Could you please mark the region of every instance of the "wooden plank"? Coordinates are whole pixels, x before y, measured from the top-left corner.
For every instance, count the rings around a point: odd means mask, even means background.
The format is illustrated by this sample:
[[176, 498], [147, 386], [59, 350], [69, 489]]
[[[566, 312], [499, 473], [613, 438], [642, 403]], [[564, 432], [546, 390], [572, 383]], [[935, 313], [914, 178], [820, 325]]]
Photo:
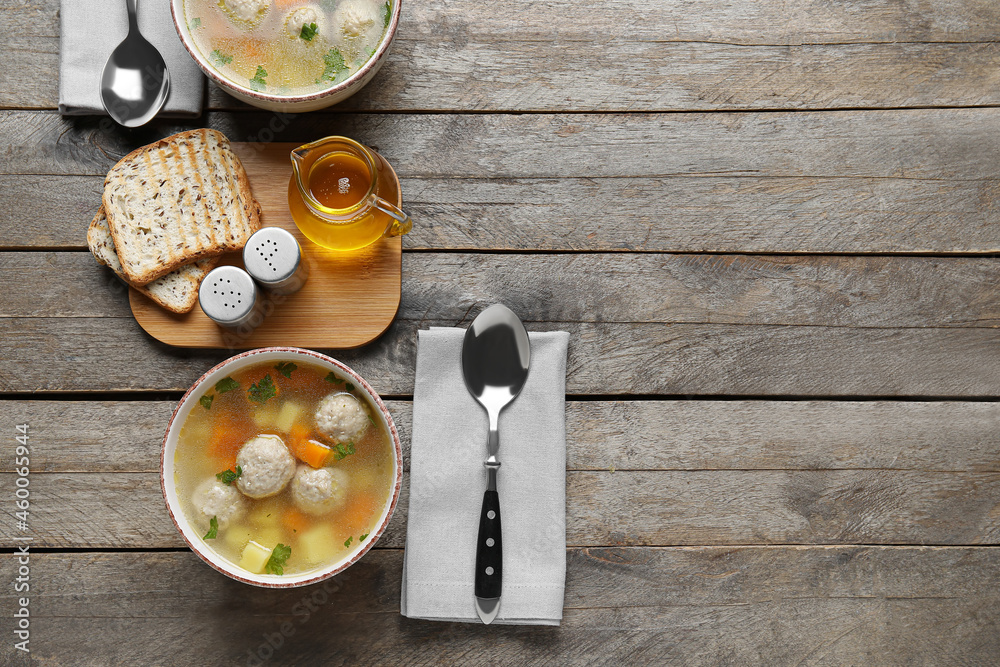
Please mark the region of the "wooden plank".
[[[368, 87], [341, 105], [346, 110], [445, 110], [562, 112], [569, 111], [739, 111], [755, 109], [815, 110], [841, 108], [959, 107], [997, 104], [1000, 56], [990, 43], [962, 44], [853, 44], [785, 46], [753, 46], [698, 42], [647, 41], [629, 34], [608, 35], [596, 29], [580, 39], [542, 34], [537, 40], [470, 35], [465, 45], [431, 35], [420, 41], [398, 40], [386, 66]], [[226, 94], [213, 91], [209, 104], [219, 108], [240, 108]], [[658, 25], [661, 34], [673, 31], [669, 23]], [[418, 74], [413, 71], [412, 63], [422, 63]], [[603, 12], [610, 15], [616, 10], [610, 6]], [[547, 25], [566, 23], [558, 19]]]
[[[366, 89], [340, 106], [348, 110], [579, 110], [583, 111], [728, 110], [755, 108], [830, 108], [987, 105], [997, 103], [998, 56], [991, 44], [996, 38], [997, 11], [983, 0], [889, 9], [876, 3], [862, 9], [832, 9], [814, 0], [799, 1], [783, 11], [765, 3], [736, 2], [722, 8], [700, 7], [694, 13], [678, 2], [547, 3], [538, 8], [510, 2], [489, 6], [467, 2], [434, 2], [404, 9], [398, 35], [387, 65]], [[6, 107], [55, 108], [58, 97], [58, 25], [56, 0], [15, 3], [1, 15], [11, 37], [0, 53], [10, 72], [0, 85], [0, 105]], [[210, 108], [239, 108], [243, 106], [211, 85]]]
[[[34, 660], [51, 664], [78, 664], [81, 657], [127, 664], [257, 664], [253, 659], [281, 664], [310, 664], [340, 660], [352, 664], [593, 664], [599, 662], [718, 664], [720, 655], [737, 664], [868, 664], [875, 654], [903, 664], [931, 661], [989, 665], [1000, 648], [1000, 616], [996, 588], [1000, 581], [1000, 551], [982, 548], [894, 548], [836, 547], [824, 548], [569, 549], [565, 613], [561, 628], [442, 623], [411, 620], [398, 615], [402, 553], [377, 549], [332, 582], [284, 591], [251, 588], [221, 577], [188, 553], [32, 554], [31, 649]], [[4, 642], [0, 658], [5, 664], [21, 664], [12, 642]], [[9, 588], [1, 594], [6, 609], [15, 609], [15, 594]]]
[[786, 470], [805, 469], [877, 469], [1000, 472], [1000, 444], [993, 433], [1000, 420], [1000, 403], [921, 402], [757, 401], [588, 401], [567, 403], [568, 466], [578, 470], [641, 469], [715, 470], [758, 469]]
[[[414, 229], [402, 239], [406, 249], [740, 252], [887, 253], [994, 253], [1000, 251], [1000, 231], [995, 210], [998, 182], [994, 179], [972, 181], [898, 178], [676, 177], [510, 179], [402, 178], [407, 212], [415, 219]], [[9, 224], [0, 226], [0, 249], [42, 247], [85, 248], [85, 228], [100, 202], [104, 176], [0, 175], [0, 206]]]
[[[913, 598], [948, 600], [973, 599], [985, 593], [996, 595], [989, 585], [1000, 577], [1000, 550], [987, 547], [883, 547], [838, 545], [826, 546], [635, 548], [600, 547], [567, 549], [566, 611], [611, 606], [625, 609], [672, 605], [689, 606], [752, 604], [808, 596], [813, 599], [854, 598], [872, 599]], [[39, 617], [70, 616], [90, 609], [96, 617], [127, 616], [142, 609], [144, 593], [148, 609], [169, 618], [182, 616], [190, 604], [225, 604], [231, 612], [247, 608], [255, 615], [282, 616], [303, 596], [324, 585], [282, 590], [269, 590], [242, 585], [217, 574], [187, 549], [174, 552], [34, 553], [32, 562], [39, 570], [36, 613]], [[376, 548], [335, 580], [340, 588], [328, 612], [381, 614], [398, 612], [403, 550]], [[165, 583], [187, 570], [193, 584], [180, 596], [167, 594]], [[137, 595], [116, 599], [115, 591], [132, 588]], [[14, 593], [6, 589], [0, 599], [8, 600]], [[65, 595], [73, 590], [83, 597]]]
[[4, 211], [5, 224], [0, 226], [0, 249], [42, 247], [71, 247], [81, 249], [86, 248], [86, 228], [100, 205], [104, 176], [53, 176], [24, 175], [20, 176], [0, 176], [0, 210]]
[[688, 176], [899, 178], [958, 180], [998, 179], [996, 154], [1000, 140], [1000, 108], [828, 112], [824, 113], [644, 114], [365, 114], [315, 113], [299, 116], [257, 112], [251, 113], [209, 112], [196, 122], [158, 121], [126, 134], [95, 118], [63, 119], [51, 112], [0, 111], [0, 142], [6, 147], [0, 174], [103, 175], [126, 152], [176, 131], [204, 125], [223, 131], [233, 141], [309, 141], [331, 134], [345, 134], [375, 148], [394, 165], [401, 178], [603, 178]]
[[[1000, 419], [1000, 403], [977, 402], [721, 401], [651, 401], [568, 401], [566, 409], [567, 469], [572, 471], [627, 470], [881, 470], [1000, 473], [1000, 444], [994, 435]], [[32, 401], [0, 401], [0, 433], [14, 433], [17, 423], [30, 425], [31, 472], [157, 472], [163, 432], [177, 401], [90, 401], [40, 400]], [[391, 400], [386, 403], [400, 433], [405, 465], [408, 470], [412, 402]], [[1, 472], [14, 472], [14, 459], [0, 461]]]
[[[378, 145], [403, 176], [404, 201], [417, 223], [407, 248], [738, 251], [787, 252], [995, 252], [1000, 246], [997, 199], [996, 137], [1000, 135], [1000, 113], [995, 109], [800, 114], [543, 116], [423, 115], [310, 115], [295, 120], [262, 114], [208, 114], [206, 120], [237, 138], [312, 139], [331, 132], [346, 133]], [[52, 114], [5, 112], [0, 113], [0, 137], [9, 144], [7, 161], [0, 170], [22, 172], [3, 176], [0, 200], [16, 222], [0, 231], [0, 245], [19, 247], [47, 246], [54, 240], [79, 249], [97, 201], [98, 178], [129, 149], [187, 125], [160, 125], [126, 134], [102, 130], [96, 120], [62, 121]], [[36, 206], [43, 186], [53, 192], [53, 208]], [[88, 173], [95, 179], [89, 188], [79, 178]], [[33, 174], [62, 173], [52, 181]]]
[[[985, 594], [968, 605], [951, 601], [875, 600], [831, 600], [820, 604], [802, 600], [765, 602], [748, 611], [743, 605], [706, 608], [666, 607], [638, 610], [598, 609], [566, 612], [561, 628], [456, 624], [407, 620], [397, 615], [333, 614], [323, 621], [288, 614], [278, 617], [237, 617], [235, 625], [211, 616], [199, 617], [200, 626], [192, 627], [190, 621], [145, 617], [100, 619], [62, 618], [51, 621], [40, 656], [53, 659], [48, 664], [78, 664], [80, 655], [93, 656], [97, 664], [154, 661], [159, 665], [221, 664], [234, 665], [263, 665], [262, 657], [279, 664], [422, 665], [445, 664], [517, 666], [522, 665], [614, 665], [624, 659], [631, 664], [718, 665], [720, 653], [738, 664], [793, 664], [802, 659], [839, 664], [861, 664], [872, 655], [900, 657], [900, 664], [918, 664], [932, 654], [971, 664], [990, 664], [995, 655], [996, 620], [991, 607], [997, 599]], [[135, 642], [109, 642], [107, 636], [133, 638]], [[318, 629], [303, 630], [294, 624], [305, 621]], [[107, 635], [102, 638], [92, 631], [96, 625]], [[280, 633], [283, 628], [294, 635], [286, 639]]]
[[[944, 0], [931, 4], [910, 0], [889, 4], [873, 0], [863, 0], [849, 4], [831, 4], [822, 0], [793, 0], [783, 3], [736, 0], [725, 3], [698, 3], [695, 7], [684, 0], [643, 1], [635, 0], [558, 0], [526, 6], [516, 0], [501, 0], [489, 7], [456, 5], [445, 0], [403, 6], [412, 19], [408, 27], [425, 40], [437, 35], [449, 38], [455, 33], [474, 35], [488, 33], [541, 41], [554, 35], [567, 41], [600, 37], [604, 43], [626, 38], [641, 41], [694, 42], [718, 42], [745, 45], [775, 44], [779, 45], [855, 43], [924, 42], [988, 42], [995, 39], [1000, 10], [988, 0]], [[450, 21], [444, 15], [445, 11], [453, 15]]]
[[[566, 541], [571, 546], [642, 546], [764, 544], [1000, 544], [1000, 473], [840, 470], [796, 471], [679, 471], [567, 472]], [[58, 548], [164, 548], [185, 546], [164, 508], [158, 473], [35, 473], [30, 477], [31, 503], [30, 527], [34, 546]], [[409, 480], [406, 476], [396, 513], [378, 545], [385, 547], [402, 547], [405, 540]], [[0, 528], [0, 536], [9, 541], [17, 534], [13, 520]], [[0, 473], [0, 479], [12, 489], [14, 473]]]
[[[399, 318], [461, 321], [469, 313], [501, 300], [531, 322], [666, 322], [871, 327], [997, 327], [1000, 323], [1000, 307], [991, 291], [981, 286], [1000, 283], [1000, 266], [995, 259], [895, 257], [627, 255], [623, 254], [523, 255], [494, 254], [423, 253], [406, 255]], [[0, 293], [10, 295], [0, 306], [0, 317], [128, 317], [130, 313], [119, 282], [87, 252], [0, 253]], [[312, 281], [331, 277], [312, 256]], [[297, 340], [293, 332], [273, 344], [289, 344]], [[307, 347], [328, 347], [333, 343], [298, 343]], [[295, 317], [277, 309], [272, 317]]]
[[[1000, 380], [995, 331], [975, 328], [855, 328], [714, 324], [548, 323], [531, 323], [530, 331], [563, 330], [571, 333], [566, 385], [568, 394], [629, 395], [719, 395], [821, 397], [995, 397]], [[151, 340], [131, 318], [0, 318], [0, 392], [162, 391], [187, 389], [203, 372], [230, 355], [224, 351], [176, 350]], [[418, 329], [433, 326], [467, 326], [469, 321], [397, 320], [382, 338], [359, 350], [330, 352], [365, 377], [381, 395], [412, 395]]]

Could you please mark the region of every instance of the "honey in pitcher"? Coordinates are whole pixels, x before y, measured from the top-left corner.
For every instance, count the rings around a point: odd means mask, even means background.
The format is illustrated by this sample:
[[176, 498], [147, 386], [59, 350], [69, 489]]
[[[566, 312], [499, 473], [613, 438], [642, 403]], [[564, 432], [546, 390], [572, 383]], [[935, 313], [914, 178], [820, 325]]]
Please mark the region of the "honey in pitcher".
[[399, 198], [398, 184], [389, 166], [381, 156], [348, 139], [333, 137], [301, 147], [292, 153], [295, 172], [289, 184], [288, 201], [292, 217], [302, 233], [313, 242], [332, 250], [354, 250], [368, 245], [385, 235], [396, 235], [409, 232], [409, 224], [401, 226], [383, 209], [388, 208], [406, 216], [393, 207]]
[[366, 163], [357, 157], [345, 152], [338, 152], [325, 155], [313, 165], [308, 174], [308, 186], [311, 193], [322, 205], [332, 209], [348, 209], [358, 204], [367, 193], [371, 185], [371, 177]]

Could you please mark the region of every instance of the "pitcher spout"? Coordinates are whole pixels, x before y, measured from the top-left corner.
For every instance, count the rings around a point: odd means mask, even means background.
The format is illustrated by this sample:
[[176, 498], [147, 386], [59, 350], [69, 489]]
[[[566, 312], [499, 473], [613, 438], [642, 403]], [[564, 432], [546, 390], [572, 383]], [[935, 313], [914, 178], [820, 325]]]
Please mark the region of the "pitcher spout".
[[295, 177], [297, 181], [301, 184], [303, 175], [303, 165], [310, 148], [309, 146], [302, 146], [290, 152], [290, 157], [292, 164]]
[[310, 146], [301, 146], [291, 151], [290, 156], [293, 164], [297, 165], [301, 165], [305, 159], [308, 153], [311, 148]]

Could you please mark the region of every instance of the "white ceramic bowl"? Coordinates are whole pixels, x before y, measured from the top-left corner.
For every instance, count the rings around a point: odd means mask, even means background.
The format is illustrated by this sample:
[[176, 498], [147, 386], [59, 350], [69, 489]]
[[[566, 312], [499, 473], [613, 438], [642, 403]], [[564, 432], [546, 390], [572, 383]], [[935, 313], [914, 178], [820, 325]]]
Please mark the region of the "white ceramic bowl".
[[[379, 396], [363, 378], [347, 366], [328, 356], [306, 349], [287, 347], [271, 347], [248, 351], [232, 357], [216, 366], [200, 377], [181, 399], [170, 420], [164, 437], [160, 466], [161, 485], [169, 514], [181, 535], [194, 552], [213, 568], [236, 580], [253, 585], [272, 588], [286, 588], [313, 584], [338, 574], [358, 560], [376, 543], [388, 525], [399, 497], [402, 477], [402, 454], [400, 440], [391, 416]], [[391, 435], [393, 446], [394, 485], [372, 536], [342, 559], [323, 568], [295, 575], [251, 574], [218, 555], [206, 545], [199, 533], [184, 516], [176, 492], [174, 469], [174, 459], [180, 431], [186, 418], [206, 388], [211, 387], [221, 378], [260, 361], [299, 360], [325, 368], [351, 380], [357, 389], [366, 395], [377, 409], [377, 416]]]
[[183, 0], [171, 0], [171, 11], [175, 27], [185, 48], [207, 76], [232, 96], [257, 107], [273, 111], [298, 113], [322, 109], [342, 101], [359, 91], [375, 76], [386, 60], [397, 29], [401, 8], [401, 0], [393, 0], [390, 22], [383, 37], [374, 54], [358, 71], [343, 81], [329, 88], [306, 95], [294, 96], [273, 95], [257, 92], [240, 85], [221, 75], [202, 55], [191, 37], [188, 24], [184, 19]]

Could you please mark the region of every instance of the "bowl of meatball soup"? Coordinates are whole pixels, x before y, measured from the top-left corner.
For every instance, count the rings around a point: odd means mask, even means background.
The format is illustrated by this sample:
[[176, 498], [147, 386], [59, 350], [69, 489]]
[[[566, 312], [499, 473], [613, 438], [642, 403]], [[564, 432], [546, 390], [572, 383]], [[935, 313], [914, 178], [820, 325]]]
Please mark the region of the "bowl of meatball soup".
[[182, 397], [166, 429], [161, 456], [161, 484], [168, 511], [183, 539], [208, 565], [234, 579], [262, 587], [293, 587], [315, 583], [341, 572], [362, 557], [382, 535], [398, 502], [402, 473], [402, 456], [399, 436], [391, 416], [379, 396], [361, 376], [337, 360], [314, 351], [287, 347], [255, 349], [232, 357], [205, 373]]
[[229, 94], [254, 106], [278, 112], [304, 112], [318, 110], [339, 102], [356, 93], [372, 79], [387, 59], [400, 17], [400, 0], [324, 0], [312, 2], [301, 0], [170, 0], [173, 20], [180, 39], [191, 56], [208, 77]]

